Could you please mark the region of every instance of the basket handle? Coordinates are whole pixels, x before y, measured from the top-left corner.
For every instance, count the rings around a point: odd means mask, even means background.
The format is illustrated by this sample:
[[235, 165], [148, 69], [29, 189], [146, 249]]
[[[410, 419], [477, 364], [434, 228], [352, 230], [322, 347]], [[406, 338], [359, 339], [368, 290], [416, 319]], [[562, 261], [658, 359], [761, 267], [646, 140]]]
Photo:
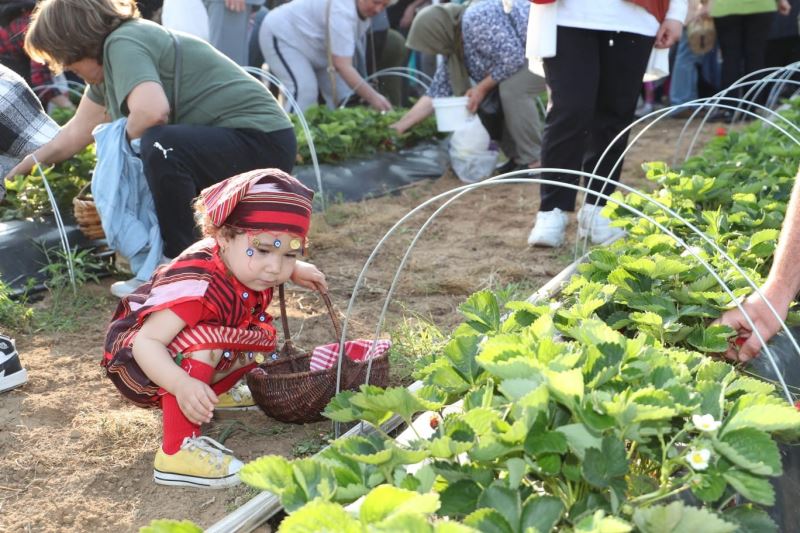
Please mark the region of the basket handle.
[[[279, 300], [281, 316], [281, 320], [284, 336], [284, 343], [290, 350], [293, 346], [289, 330], [285, 299], [285, 292], [284, 283], [279, 286]], [[333, 328], [335, 335], [335, 341], [338, 343], [341, 338], [341, 326], [334, 310], [332, 302], [327, 292], [320, 292], [322, 299], [326, 306]]]
[[91, 181], [89, 181], [83, 185], [77, 193], [75, 197], [79, 199], [83, 196], [85, 196], [86, 191], [91, 185]]

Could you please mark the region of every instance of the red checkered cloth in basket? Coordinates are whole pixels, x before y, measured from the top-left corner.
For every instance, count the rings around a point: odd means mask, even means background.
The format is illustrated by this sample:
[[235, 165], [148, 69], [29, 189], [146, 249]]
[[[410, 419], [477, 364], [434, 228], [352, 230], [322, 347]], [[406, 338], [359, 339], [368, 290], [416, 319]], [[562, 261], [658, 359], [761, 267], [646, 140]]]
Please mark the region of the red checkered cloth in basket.
[[[354, 361], [361, 361], [379, 356], [386, 352], [391, 346], [391, 341], [382, 339], [374, 342], [370, 340], [359, 339], [352, 341], [346, 341], [344, 344], [344, 354]], [[339, 343], [333, 343], [317, 347], [313, 350], [310, 362], [310, 370], [312, 371], [328, 369], [334, 366], [337, 361], [339, 350]]]

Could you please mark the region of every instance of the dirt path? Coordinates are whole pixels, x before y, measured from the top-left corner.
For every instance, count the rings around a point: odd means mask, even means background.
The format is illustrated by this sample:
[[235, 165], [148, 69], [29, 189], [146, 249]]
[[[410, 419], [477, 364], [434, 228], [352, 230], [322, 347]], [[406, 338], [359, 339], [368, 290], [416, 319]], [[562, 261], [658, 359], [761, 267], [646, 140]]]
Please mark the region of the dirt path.
[[[217, 492], [156, 486], [152, 481], [152, 456], [161, 439], [158, 413], [127, 405], [100, 371], [99, 361], [106, 324], [116, 304], [106, 291], [111, 280], [82, 289], [94, 303], [66, 333], [16, 334], [18, 347], [31, 379], [27, 385], [0, 397], [0, 532], [39, 531], [133, 531], [157, 518], [190, 519], [204, 527], [213, 524], [255, 494], [245, 486]], [[384, 332], [398, 331], [409, 317], [423, 317], [446, 332], [460, 321], [456, 308], [470, 293], [483, 288], [501, 289], [519, 296], [531, 294], [572, 260], [571, 245], [558, 250], [530, 249], [525, 242], [538, 203], [536, 186], [506, 185], [482, 189], [454, 202], [430, 227], [418, 243], [393, 298]], [[403, 215], [429, 197], [461, 184], [450, 175], [409, 188], [400, 195], [353, 204], [331, 206], [325, 217], [316, 216], [312, 232], [311, 260], [326, 271], [336, 305], [345, 309], [358, 273], [380, 237]], [[328, 422], [296, 427], [274, 422], [259, 412], [219, 415], [204, 431], [224, 441], [244, 462], [269, 453], [296, 456], [315, 451], [330, 436]], [[391, 239], [370, 268], [354, 309], [349, 337], [372, 336], [390, 282], [409, 241], [425, 218], [417, 216]], [[671, 158], [681, 123], [669, 121], [651, 131], [634, 146], [626, 162], [623, 180], [630, 185], [647, 186], [639, 171], [641, 162]], [[308, 347], [331, 340], [324, 308], [312, 293], [291, 291], [291, 329], [299, 344]], [[48, 307], [48, 299], [37, 305]]]

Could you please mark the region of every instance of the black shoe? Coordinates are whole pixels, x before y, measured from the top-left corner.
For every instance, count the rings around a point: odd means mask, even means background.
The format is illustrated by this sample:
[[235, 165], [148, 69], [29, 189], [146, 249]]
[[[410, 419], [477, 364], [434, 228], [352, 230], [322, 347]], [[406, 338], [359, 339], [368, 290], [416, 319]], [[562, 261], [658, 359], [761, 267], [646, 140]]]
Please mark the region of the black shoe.
[[512, 159], [508, 159], [506, 162], [500, 165], [496, 166], [494, 171], [494, 175], [498, 175], [503, 174], [514, 171], [519, 169], [517, 164]]
[[4, 392], [20, 386], [27, 382], [27, 371], [22, 367], [13, 339], [4, 335], [0, 335], [0, 392]]

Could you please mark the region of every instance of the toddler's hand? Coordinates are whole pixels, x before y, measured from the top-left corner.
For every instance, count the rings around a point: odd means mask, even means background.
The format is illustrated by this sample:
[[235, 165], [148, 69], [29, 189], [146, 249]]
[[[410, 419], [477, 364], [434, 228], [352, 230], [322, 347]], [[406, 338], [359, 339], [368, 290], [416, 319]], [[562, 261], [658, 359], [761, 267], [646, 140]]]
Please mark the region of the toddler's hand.
[[315, 265], [301, 261], [297, 261], [295, 265], [294, 269], [290, 278], [293, 283], [307, 288], [321, 292], [327, 292], [328, 288], [325, 276]]
[[175, 395], [182, 412], [193, 424], [199, 425], [203, 423], [207, 423], [211, 421], [215, 405], [218, 401], [217, 396], [208, 385], [198, 380], [187, 375], [187, 379], [183, 380], [176, 390]]

